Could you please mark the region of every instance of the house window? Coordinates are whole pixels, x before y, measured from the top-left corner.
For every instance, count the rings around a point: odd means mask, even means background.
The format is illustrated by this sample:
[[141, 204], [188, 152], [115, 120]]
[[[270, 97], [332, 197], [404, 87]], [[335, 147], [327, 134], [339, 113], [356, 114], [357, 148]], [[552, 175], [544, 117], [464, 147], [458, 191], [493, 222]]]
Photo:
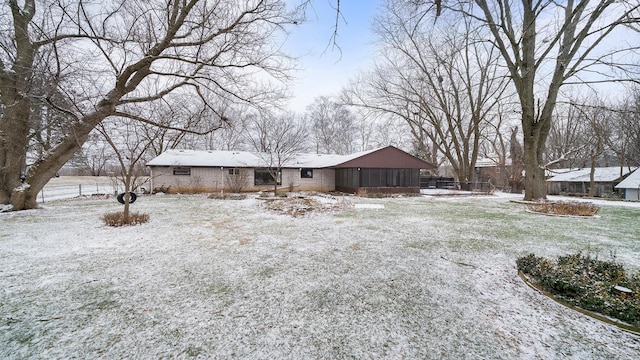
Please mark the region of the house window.
[[[263, 169], [254, 169], [254, 185], [274, 185], [275, 183], [272, 173], [275, 173], [275, 170]], [[282, 175], [279, 170], [277, 173], [277, 185], [281, 185], [281, 181]]]
[[313, 169], [301, 169], [301, 178], [313, 178]]
[[231, 168], [229, 169], [228, 170], [228, 174], [231, 175], [239, 175], [239, 169], [237, 168]]
[[191, 168], [187, 167], [174, 167], [173, 170], [173, 175], [191, 175]]

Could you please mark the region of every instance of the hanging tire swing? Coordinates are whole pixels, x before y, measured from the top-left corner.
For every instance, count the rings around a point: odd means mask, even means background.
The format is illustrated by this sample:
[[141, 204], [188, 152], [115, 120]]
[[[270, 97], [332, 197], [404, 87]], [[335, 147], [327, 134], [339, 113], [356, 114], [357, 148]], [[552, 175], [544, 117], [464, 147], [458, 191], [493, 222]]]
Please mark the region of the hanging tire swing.
[[[137, 195], [133, 192], [129, 192], [129, 204], [131, 204], [135, 202], [137, 198]], [[125, 200], [124, 199], [125, 194], [124, 192], [117, 195], [117, 201], [122, 204], [125, 204]]]

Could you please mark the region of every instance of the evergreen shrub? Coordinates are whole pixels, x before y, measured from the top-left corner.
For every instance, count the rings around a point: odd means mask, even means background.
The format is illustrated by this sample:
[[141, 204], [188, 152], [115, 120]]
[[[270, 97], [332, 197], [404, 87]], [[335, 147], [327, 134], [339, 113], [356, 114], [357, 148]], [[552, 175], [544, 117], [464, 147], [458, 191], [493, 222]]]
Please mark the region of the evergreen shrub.
[[[519, 271], [525, 274], [529, 281], [534, 285], [569, 304], [621, 320], [636, 327], [640, 327], [640, 270], [633, 274], [628, 274], [622, 265], [613, 260], [605, 261], [578, 252], [570, 255], [561, 256], [555, 261], [532, 254], [517, 259], [516, 263]], [[632, 290], [631, 295], [622, 295], [612, 290], [617, 286], [621, 286]]]

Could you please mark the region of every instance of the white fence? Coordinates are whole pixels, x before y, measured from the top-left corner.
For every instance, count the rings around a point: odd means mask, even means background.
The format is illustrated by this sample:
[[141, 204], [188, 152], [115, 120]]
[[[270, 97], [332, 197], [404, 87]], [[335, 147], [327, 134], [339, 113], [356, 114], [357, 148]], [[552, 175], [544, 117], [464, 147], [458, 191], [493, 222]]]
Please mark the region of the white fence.
[[57, 200], [74, 198], [84, 196], [88, 196], [96, 194], [117, 194], [122, 188], [121, 183], [115, 182], [110, 178], [106, 177], [69, 177], [52, 178], [43, 188], [38, 195], [37, 202], [42, 203]]

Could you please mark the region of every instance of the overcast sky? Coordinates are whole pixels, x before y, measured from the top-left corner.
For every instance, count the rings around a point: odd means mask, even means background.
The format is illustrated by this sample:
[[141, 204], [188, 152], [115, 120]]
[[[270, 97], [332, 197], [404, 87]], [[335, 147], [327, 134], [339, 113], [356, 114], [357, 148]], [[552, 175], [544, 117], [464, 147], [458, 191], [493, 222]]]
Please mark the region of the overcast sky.
[[[336, 19], [336, 12], [334, 8], [336, 0], [314, 0], [308, 9], [306, 22], [293, 28], [290, 35], [285, 44], [286, 51], [292, 55], [300, 57], [299, 66], [302, 71], [295, 73], [298, 79], [290, 90], [294, 97], [289, 106], [291, 110], [303, 112], [307, 105], [311, 104], [316, 97], [325, 95], [329, 96], [336, 95], [347, 82], [362, 69], [371, 64], [374, 50], [374, 36], [371, 29], [376, 12], [383, 0], [341, 0], [340, 5], [343, 17], [339, 21], [338, 35], [336, 41], [340, 49], [332, 45], [331, 41]], [[298, 4], [301, 0], [291, 0], [290, 3]]]

